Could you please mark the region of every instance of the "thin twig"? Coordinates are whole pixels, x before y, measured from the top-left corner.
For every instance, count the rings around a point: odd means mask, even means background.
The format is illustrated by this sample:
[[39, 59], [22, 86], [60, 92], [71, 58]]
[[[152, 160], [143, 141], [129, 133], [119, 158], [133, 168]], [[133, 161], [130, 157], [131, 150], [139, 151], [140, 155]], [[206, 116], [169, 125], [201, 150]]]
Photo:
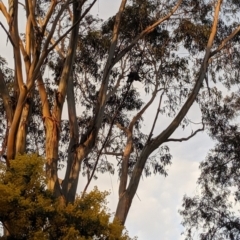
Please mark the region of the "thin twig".
[[14, 48], [15, 46], [15, 45], [9, 33], [6, 29], [2, 23], [1, 21], [0, 24], [4, 30], [8, 37], [10, 41], [13, 46]]

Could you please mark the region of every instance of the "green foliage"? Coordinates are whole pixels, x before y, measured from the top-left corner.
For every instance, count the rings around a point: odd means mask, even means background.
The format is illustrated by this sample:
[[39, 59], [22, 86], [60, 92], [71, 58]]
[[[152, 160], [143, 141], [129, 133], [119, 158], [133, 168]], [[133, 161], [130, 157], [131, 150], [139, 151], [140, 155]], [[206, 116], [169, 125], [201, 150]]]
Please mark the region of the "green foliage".
[[81, 198], [78, 196], [73, 204], [65, 204], [63, 198], [54, 198], [51, 192], [46, 189], [45, 179], [43, 170], [44, 160], [40, 157], [36, 155], [19, 155], [16, 159], [11, 161], [11, 167], [7, 169], [4, 165], [0, 165], [0, 220], [8, 230], [10, 234], [7, 238], [3, 237], [0, 239], [57, 239], [83, 239], [130, 239], [126, 233], [122, 233], [122, 227], [118, 222], [110, 223], [110, 215], [106, 206], [106, 197], [109, 192], [100, 192], [96, 187], [93, 191]]
[[217, 142], [214, 147], [209, 153], [204, 161], [200, 164], [201, 174], [198, 180], [198, 185], [201, 192], [192, 197], [184, 196], [182, 207], [180, 213], [183, 218], [183, 224], [186, 229], [185, 234], [187, 240], [195, 239], [197, 231], [200, 240], [214, 240], [223, 239], [236, 240], [240, 239], [240, 217], [239, 213], [240, 193], [240, 187], [239, 176], [240, 162], [239, 141], [240, 143], [239, 126], [235, 120], [239, 118], [240, 100], [239, 91], [222, 99], [222, 104], [217, 101], [209, 102], [207, 107], [203, 105], [204, 120], [211, 137]]

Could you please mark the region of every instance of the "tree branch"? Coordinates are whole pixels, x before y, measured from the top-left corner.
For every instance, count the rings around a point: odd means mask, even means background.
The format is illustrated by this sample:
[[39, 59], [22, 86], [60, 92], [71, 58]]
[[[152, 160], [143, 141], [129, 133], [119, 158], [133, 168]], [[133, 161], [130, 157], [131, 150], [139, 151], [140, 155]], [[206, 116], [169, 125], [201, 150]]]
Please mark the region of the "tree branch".
[[1, 21], [0, 24], [4, 30], [8, 37], [13, 47], [15, 47], [15, 45], [13, 41], [11, 36], [2, 23]]
[[107, 142], [109, 138], [113, 128], [114, 122], [118, 114], [120, 108], [122, 107], [123, 103], [124, 103], [129, 91], [132, 84], [131, 82], [128, 86], [127, 90], [122, 100], [122, 101], [118, 107], [114, 115], [110, 124], [110, 127], [107, 135], [102, 145], [102, 146], [99, 151], [98, 154], [96, 161], [91, 174], [85, 187], [83, 191], [82, 195], [83, 197], [93, 177], [96, 170], [97, 165], [103, 150], [104, 149]]
[[37, 80], [37, 84], [40, 97], [42, 105], [42, 114], [43, 118], [48, 117], [48, 119], [51, 115], [50, 112], [50, 108], [48, 99], [47, 94], [42, 78], [42, 76], [40, 76]]
[[182, 120], [187, 113], [190, 108], [195, 100], [198, 94], [206, 75], [207, 67], [209, 63], [210, 54], [214, 39], [216, 35], [220, 9], [221, 8], [222, 0], [218, 0], [218, 2], [215, 9], [214, 19], [211, 31], [207, 45], [205, 55], [200, 69], [198, 78], [192, 91], [185, 103], [177, 115], [166, 129], [160, 134], [155, 138], [152, 141], [151, 145], [149, 146], [150, 148], [150, 152], [154, 151], [158, 146], [167, 140], [176, 129], [179, 125]]
[[33, 78], [36, 79], [40, 71], [40, 69], [45, 59], [49, 52], [48, 47], [53, 35], [55, 31], [56, 26], [58, 22], [58, 21], [66, 7], [67, 7], [70, 1], [71, 0], [67, 0], [61, 7], [61, 8], [58, 13], [52, 25], [51, 30], [50, 30], [47, 38], [43, 47], [41, 56], [40, 57], [36, 66], [32, 66], [30, 70], [30, 72], [33, 72]]
[[165, 142], [171, 142], [169, 141], [176, 142], [181, 142], [186, 141], [190, 139], [195, 136], [198, 132], [203, 131], [204, 131], [204, 124], [202, 128], [197, 130], [194, 132], [189, 136], [185, 138], [176, 139], [172, 138], [167, 139]]
[[124, 154], [122, 153], [110, 152], [106, 151], [102, 153], [105, 155], [117, 156], [121, 156]]
[[161, 105], [163, 96], [164, 94], [164, 90], [160, 96], [158, 108], [156, 113], [154, 121], [150, 132], [148, 138], [147, 142], [150, 141], [153, 134], [154, 129], [158, 118], [158, 116], [160, 112]]
[[44, 33], [46, 29], [46, 27], [52, 15], [55, 8], [58, 3], [56, 0], [52, 0], [51, 3], [51, 5], [43, 21], [41, 22], [43, 22], [42, 25], [42, 33]]
[[106, 100], [106, 94], [108, 86], [109, 76], [112, 65], [114, 54], [116, 49], [119, 32], [120, 25], [121, 21], [121, 17], [123, 12], [124, 11], [127, 0], [122, 0], [121, 3], [118, 13], [116, 15], [115, 21], [113, 29], [113, 34], [111, 44], [109, 50], [108, 58], [105, 67], [104, 66], [103, 76], [100, 89], [99, 91], [98, 100], [96, 108], [96, 113], [94, 117], [94, 125], [96, 130], [94, 132], [94, 138], [95, 138], [98, 132], [101, 125], [102, 120], [104, 112]]
[[68, 33], [70, 33], [73, 29], [73, 28], [77, 27], [75, 26], [81, 22], [81, 21], [91, 9], [93, 5], [94, 5], [97, 0], [94, 0], [90, 5], [81, 16], [75, 23], [76, 24], [74, 24], [61, 36], [56, 41], [47, 51], [48, 53], [53, 50], [58, 43], [64, 38], [66, 37]]
[[223, 49], [227, 43], [228, 42], [233, 38], [237, 35], [236, 34], [240, 32], [240, 26], [238, 26], [230, 35], [223, 40], [217, 49], [211, 52], [210, 57], [214, 56], [215, 55]]

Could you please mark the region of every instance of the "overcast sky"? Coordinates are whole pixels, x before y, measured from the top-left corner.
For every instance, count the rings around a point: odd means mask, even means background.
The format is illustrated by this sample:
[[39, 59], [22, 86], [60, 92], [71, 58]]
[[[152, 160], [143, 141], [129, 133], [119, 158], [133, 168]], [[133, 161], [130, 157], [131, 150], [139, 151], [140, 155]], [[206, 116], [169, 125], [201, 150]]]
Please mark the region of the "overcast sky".
[[[167, 168], [169, 169], [167, 178], [158, 175], [146, 178], [142, 177], [138, 190], [133, 202], [126, 222], [126, 226], [129, 231], [130, 236], [138, 236], [138, 240], [179, 240], [184, 238], [180, 235], [183, 229], [180, 223], [181, 219], [178, 213], [184, 194], [192, 195], [197, 191], [196, 186], [196, 182], [199, 175], [199, 162], [205, 158], [208, 151], [214, 144], [205, 133], [200, 133], [188, 142], [178, 143], [172, 143], [168, 145], [173, 156], [172, 165]], [[98, 181], [93, 181], [91, 187], [97, 184], [100, 190], [110, 190], [111, 194], [109, 197], [109, 207], [113, 213], [116, 208], [118, 196], [118, 180], [117, 176], [110, 176], [109, 174], [99, 175]], [[120, 4], [120, 0], [99, 0], [94, 9], [94, 13], [98, 14], [102, 19], [110, 16], [116, 12]], [[2, 28], [0, 28], [1, 42], [0, 40], [1, 55], [12, 63], [13, 57], [11, 50], [10, 43], [6, 46], [6, 37]], [[198, 108], [194, 107], [187, 116], [193, 120], [200, 121], [200, 114]], [[148, 112], [148, 121], [155, 113], [155, 105]], [[189, 132], [179, 131], [174, 135], [180, 137], [187, 136]], [[162, 122], [156, 129], [157, 132], [164, 128], [166, 122]], [[147, 132], [149, 126], [146, 120], [144, 124]], [[85, 182], [79, 184], [79, 189], [83, 189]], [[0, 21], [5, 23], [5, 19], [0, 16]], [[6, 4], [6, 0], [2, 1]]]

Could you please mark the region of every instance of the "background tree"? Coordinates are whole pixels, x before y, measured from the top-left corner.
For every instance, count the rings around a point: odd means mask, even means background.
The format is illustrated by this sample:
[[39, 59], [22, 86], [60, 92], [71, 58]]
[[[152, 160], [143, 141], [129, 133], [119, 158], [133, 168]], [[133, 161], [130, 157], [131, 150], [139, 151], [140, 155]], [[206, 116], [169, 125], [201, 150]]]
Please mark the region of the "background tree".
[[189, 197], [185, 196], [183, 202], [183, 208], [180, 212], [183, 217], [183, 223], [186, 227], [186, 239], [194, 239], [196, 228], [199, 235], [199, 239], [231, 239], [229, 240], [239, 239], [240, 233], [239, 202], [239, 126], [238, 122], [239, 112], [239, 91], [226, 97], [222, 103], [215, 101], [211, 103], [211, 107], [204, 108], [204, 116], [209, 132], [213, 139], [217, 141], [216, 145], [209, 153], [205, 160], [200, 164], [201, 172], [198, 182], [201, 192], [197, 195], [193, 197]]
[[[119, 200], [115, 217], [124, 224], [142, 174], [160, 173], [166, 175], [165, 166], [170, 163], [171, 157], [168, 147], [162, 144], [172, 141], [186, 141], [203, 129], [198, 129], [186, 138], [171, 138], [172, 134], [180, 127], [188, 124], [186, 116], [195, 100], [201, 105], [218, 95], [215, 90], [208, 87], [208, 72], [215, 81], [214, 76], [229, 68], [225, 60], [231, 50], [233, 60], [237, 59], [237, 41], [233, 41], [238, 37], [240, 28], [238, 23], [234, 21], [236, 15], [232, 15], [226, 24], [223, 18], [223, 12], [230, 7], [231, 11], [237, 14], [239, 4], [234, 1], [174, 1], [122, 0], [117, 14], [103, 23], [89, 13], [96, 1], [24, 1], [26, 31], [23, 35], [18, 32], [18, 17], [20, 4], [16, 1], [9, 1], [9, 9], [0, 1], [0, 8], [8, 23], [9, 31], [5, 29], [14, 51], [14, 72], [9, 71], [3, 59], [1, 59], [0, 86], [2, 117], [2, 129], [7, 129], [3, 137], [2, 155], [6, 153], [6, 166], [11, 167], [10, 161], [18, 154], [37, 152], [46, 159], [46, 168], [47, 186], [55, 196], [60, 198], [63, 205], [74, 202], [76, 194], [80, 169], [87, 178], [87, 184], [83, 192], [83, 197], [89, 184], [98, 171], [114, 173], [114, 167], [118, 167], [120, 181], [119, 188]], [[159, 101], [158, 107], [150, 132], [145, 133], [141, 127], [147, 110], [155, 101]], [[58, 178], [58, 168], [62, 162], [66, 166], [65, 177], [60, 185]], [[159, 122], [166, 114], [169, 118], [169, 123], [161, 129], [156, 129]], [[62, 112], [65, 99], [67, 100], [68, 120], [62, 120]], [[238, 70], [234, 68], [228, 71], [229, 85]], [[182, 57], [177, 53], [181, 45], [188, 57]], [[53, 75], [47, 79], [44, 74], [46, 68]], [[199, 91], [205, 97], [199, 99]], [[108, 156], [115, 156], [116, 161]], [[148, 97], [144, 98], [146, 92]]]

